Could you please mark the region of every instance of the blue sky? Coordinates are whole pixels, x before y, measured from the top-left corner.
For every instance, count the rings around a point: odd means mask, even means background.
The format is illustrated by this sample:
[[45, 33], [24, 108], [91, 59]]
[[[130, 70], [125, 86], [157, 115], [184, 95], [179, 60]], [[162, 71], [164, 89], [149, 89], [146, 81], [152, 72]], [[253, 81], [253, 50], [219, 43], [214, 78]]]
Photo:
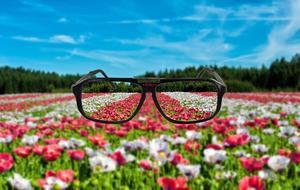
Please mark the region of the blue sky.
[[156, 71], [167, 68], [171, 69], [211, 64], [232, 66], [259, 67], [263, 64], [268, 65], [276, 58], [284, 57], [288, 59], [296, 53], [300, 53], [300, 0], [274, 1], [251, 0], [247, 1], [225, 0], [204, 1], [184, 0], [116, 0], [112, 1], [92, 0], [87, 1], [83, 0], [0, 0], [0, 65], [21, 66], [34, 69], [52, 71], [60, 73], [78, 73], [83, 74], [91, 70], [101, 68], [112, 76], [132, 76], [144, 73], [146, 71]]

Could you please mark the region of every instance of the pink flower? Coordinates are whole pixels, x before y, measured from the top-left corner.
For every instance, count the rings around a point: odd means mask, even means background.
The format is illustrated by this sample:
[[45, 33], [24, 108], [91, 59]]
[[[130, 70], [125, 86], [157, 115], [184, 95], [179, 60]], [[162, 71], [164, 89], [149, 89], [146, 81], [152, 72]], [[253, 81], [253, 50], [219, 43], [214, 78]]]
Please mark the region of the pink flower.
[[224, 140], [224, 143], [226, 146], [233, 147], [240, 145], [244, 145], [244, 144], [248, 143], [249, 139], [249, 136], [246, 134], [235, 134], [237, 135], [232, 135], [228, 137]]
[[260, 160], [253, 157], [247, 158], [248, 157], [244, 157], [240, 158], [240, 161], [243, 167], [250, 172], [261, 170], [263, 168], [264, 162]]
[[187, 181], [189, 181], [185, 178], [180, 176], [176, 178], [172, 178], [162, 177], [157, 180], [157, 183], [165, 190], [187, 190], [191, 189], [187, 187]]
[[13, 157], [8, 153], [0, 153], [0, 173], [2, 173], [12, 168], [14, 163]]
[[15, 154], [20, 157], [25, 158], [26, 158], [31, 154], [32, 148], [28, 146], [20, 146], [22, 147], [18, 147], [14, 149]]
[[246, 176], [242, 178], [239, 183], [239, 190], [251, 190], [249, 189], [258, 190], [263, 190], [265, 186], [264, 182], [257, 176]]
[[82, 160], [84, 158], [85, 154], [85, 152], [81, 150], [70, 150], [69, 149], [68, 154], [71, 158], [71, 159], [76, 160]]

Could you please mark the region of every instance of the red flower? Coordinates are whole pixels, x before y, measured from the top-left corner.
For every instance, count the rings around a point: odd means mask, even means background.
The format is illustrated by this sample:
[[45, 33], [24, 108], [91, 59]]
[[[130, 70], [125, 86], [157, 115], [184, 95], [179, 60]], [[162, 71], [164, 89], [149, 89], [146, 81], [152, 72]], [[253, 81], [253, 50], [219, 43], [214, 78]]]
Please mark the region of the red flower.
[[85, 154], [85, 152], [81, 150], [70, 150], [69, 149], [68, 154], [71, 158], [71, 159], [76, 160], [82, 160], [84, 158]]
[[189, 188], [187, 186], [187, 179], [183, 177], [180, 176], [176, 178], [172, 178], [162, 177], [157, 180], [157, 183], [165, 190], [189, 190]]
[[183, 158], [183, 156], [179, 153], [175, 152], [177, 153], [174, 153], [173, 159], [171, 160], [171, 164], [175, 165], [180, 164], [188, 164], [189, 162], [189, 160]]
[[142, 160], [139, 162], [139, 166], [143, 168], [145, 170], [152, 170], [152, 167], [150, 161], [146, 160]]
[[125, 137], [127, 133], [127, 132], [123, 130], [119, 130], [114, 133], [119, 137]]
[[99, 146], [100, 147], [104, 147], [107, 143], [102, 135], [98, 133], [99, 134], [97, 134], [94, 136], [89, 136], [88, 139], [94, 144]]
[[253, 157], [247, 158], [248, 157], [243, 157], [239, 159], [241, 160], [240, 161], [242, 165], [247, 171], [251, 172], [261, 170], [263, 168], [264, 162], [260, 160]]
[[43, 154], [45, 150], [45, 146], [37, 144], [34, 144], [33, 149], [32, 147], [32, 152], [37, 155], [42, 155]]
[[74, 177], [74, 171], [70, 169], [66, 169], [68, 170], [59, 170], [57, 173], [57, 178], [58, 178], [64, 182], [67, 183], [71, 183], [69, 182], [73, 181]]
[[223, 147], [217, 144], [208, 144], [206, 147], [206, 149], [210, 148], [215, 150], [219, 150], [223, 149]]
[[45, 148], [44, 157], [45, 160], [49, 161], [53, 161], [57, 159], [61, 154], [60, 150], [61, 151], [60, 147], [58, 147], [58, 146], [54, 144], [55, 145], [50, 145]]
[[89, 132], [86, 130], [81, 130], [80, 133], [80, 135], [85, 137], [88, 136]]
[[230, 147], [234, 147], [239, 145], [243, 145], [247, 143], [248, 143], [249, 139], [249, 136], [246, 134], [235, 134], [237, 135], [232, 135], [228, 137], [224, 140], [225, 145], [229, 146]]
[[118, 151], [114, 152], [111, 156], [111, 158], [115, 160], [120, 165], [124, 165], [126, 163], [126, 159], [120, 151]]
[[0, 173], [4, 172], [12, 168], [12, 167], [14, 163], [13, 157], [8, 153], [0, 153]]
[[239, 183], [239, 190], [248, 190], [252, 189], [259, 190], [263, 190], [265, 186], [264, 182], [257, 176], [246, 176], [242, 178]]
[[289, 157], [294, 163], [299, 164], [300, 162], [300, 152], [292, 152], [289, 156]]
[[190, 140], [186, 142], [184, 146], [185, 150], [188, 151], [192, 151], [193, 149], [193, 154], [196, 155], [198, 154], [198, 150], [199, 150], [201, 145], [195, 141]]
[[18, 147], [14, 149], [15, 154], [20, 157], [25, 158], [26, 158], [31, 154], [32, 148], [28, 146], [21, 146], [23, 147]]

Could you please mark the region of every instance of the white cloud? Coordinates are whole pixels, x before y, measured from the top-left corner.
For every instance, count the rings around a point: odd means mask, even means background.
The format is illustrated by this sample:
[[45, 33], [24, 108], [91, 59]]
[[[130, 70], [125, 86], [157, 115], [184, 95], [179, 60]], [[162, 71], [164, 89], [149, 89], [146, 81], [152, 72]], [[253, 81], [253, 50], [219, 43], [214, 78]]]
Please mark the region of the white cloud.
[[28, 36], [13, 36], [12, 39], [22, 41], [30, 42], [41, 43], [41, 42], [46, 43], [59, 43], [74, 44], [79, 44], [84, 43], [87, 37], [88, 36], [82, 35], [80, 35], [78, 39], [76, 39], [73, 37], [69, 35], [59, 34], [61, 35], [55, 35], [49, 38], [43, 38]]
[[18, 36], [13, 36], [12, 39], [17, 40], [31, 42], [44, 42], [44, 40], [40, 38], [36, 37], [32, 37]]
[[77, 44], [77, 41], [72, 37], [68, 35], [54, 35], [56, 36], [52, 36], [49, 40], [51, 41], [49, 42], [58, 43], [66, 43], [73, 44]]
[[57, 22], [61, 23], [65, 23], [68, 22], [68, 19], [64, 17], [60, 17], [62, 18], [59, 18]]

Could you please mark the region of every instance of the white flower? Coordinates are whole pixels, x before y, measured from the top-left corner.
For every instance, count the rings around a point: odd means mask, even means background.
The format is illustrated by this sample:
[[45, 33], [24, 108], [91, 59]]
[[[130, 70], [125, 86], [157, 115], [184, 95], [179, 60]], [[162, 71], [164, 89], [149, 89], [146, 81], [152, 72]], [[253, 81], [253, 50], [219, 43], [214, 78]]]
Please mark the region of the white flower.
[[71, 137], [73, 138], [69, 138], [71, 139], [69, 140], [73, 147], [73, 148], [85, 146], [86, 142], [80, 139], [78, 139]]
[[24, 135], [22, 139], [22, 143], [26, 144], [27, 145], [32, 145], [38, 142], [39, 138], [38, 136], [34, 135], [30, 136], [28, 135]]
[[269, 149], [269, 148], [265, 146], [267, 145], [262, 144], [254, 144], [251, 146], [254, 151], [260, 153], [266, 153]]
[[149, 149], [150, 156], [152, 156], [160, 165], [165, 163], [169, 158], [170, 154], [169, 145], [164, 141], [160, 139], [154, 139], [149, 143], [150, 151]]
[[61, 189], [66, 189], [68, 186], [69, 185], [58, 178], [54, 177], [47, 177], [46, 180], [46, 184], [44, 185], [44, 189], [47, 190], [53, 190], [54, 185], [55, 186], [57, 186]]
[[186, 131], [186, 137], [190, 140], [198, 140], [202, 138], [202, 136], [201, 132], [191, 131]]
[[0, 144], [7, 144], [11, 142], [12, 140], [12, 136], [10, 135], [5, 136], [7, 137], [0, 137]]
[[293, 145], [298, 145], [296, 144], [300, 143], [300, 137], [294, 136], [292, 138], [291, 136], [288, 140], [289, 143]]
[[96, 155], [98, 156], [94, 156], [90, 158], [89, 157], [89, 161], [90, 165], [94, 172], [107, 172], [116, 170], [117, 164], [117, 162], [111, 158], [104, 155]]
[[137, 140], [131, 141], [123, 141], [121, 142], [122, 146], [126, 149], [125, 150], [129, 151], [144, 150], [148, 149], [149, 147], [148, 143], [142, 140], [138, 139]]
[[294, 134], [295, 134], [295, 133], [297, 130], [297, 128], [290, 126], [286, 126], [288, 127], [280, 127], [280, 130], [279, 137], [285, 137], [290, 136]]
[[236, 134], [245, 134], [249, 136], [250, 133], [249, 132], [247, 128], [243, 127], [240, 127], [236, 130]]
[[259, 177], [264, 180], [269, 179], [273, 180], [274, 179], [276, 178], [276, 174], [271, 170], [269, 169], [266, 169], [259, 171], [258, 174]]
[[199, 165], [186, 165], [180, 164], [178, 165], [177, 166], [177, 167], [182, 174], [189, 179], [193, 179], [197, 177], [198, 177], [198, 174], [199, 176], [201, 166]]
[[260, 138], [258, 136], [254, 135], [250, 135], [250, 141], [254, 143], [259, 143], [260, 142]]
[[185, 144], [187, 141], [187, 139], [183, 137], [177, 137], [174, 139], [173, 140], [171, 143], [175, 145], [181, 144]]
[[268, 135], [270, 135], [274, 133], [274, 129], [270, 128], [268, 128], [266, 129], [261, 130], [264, 131], [262, 132]]
[[290, 159], [284, 156], [278, 155], [274, 156], [273, 156], [269, 158], [268, 163], [267, 163], [270, 168], [276, 171], [280, 171], [286, 168], [288, 165], [290, 161]]
[[116, 152], [120, 152], [125, 159], [126, 161], [126, 163], [131, 162], [135, 160], [135, 157], [133, 155], [129, 154], [127, 154], [125, 150], [123, 149], [125, 148], [119, 148], [114, 151]]
[[15, 174], [14, 172], [13, 177], [9, 177], [8, 180], [12, 187], [16, 189], [17, 190], [30, 190], [34, 189], [32, 188], [30, 180], [23, 178], [20, 174], [16, 173]]
[[237, 173], [233, 171], [224, 171], [223, 173], [223, 177], [226, 179], [234, 179], [237, 175]]
[[217, 150], [209, 148], [204, 150], [204, 161], [210, 163], [217, 163], [223, 161], [227, 158], [226, 155], [226, 151], [222, 150]]
[[32, 129], [37, 127], [37, 123], [32, 122], [28, 122], [27, 125], [28, 127]]

